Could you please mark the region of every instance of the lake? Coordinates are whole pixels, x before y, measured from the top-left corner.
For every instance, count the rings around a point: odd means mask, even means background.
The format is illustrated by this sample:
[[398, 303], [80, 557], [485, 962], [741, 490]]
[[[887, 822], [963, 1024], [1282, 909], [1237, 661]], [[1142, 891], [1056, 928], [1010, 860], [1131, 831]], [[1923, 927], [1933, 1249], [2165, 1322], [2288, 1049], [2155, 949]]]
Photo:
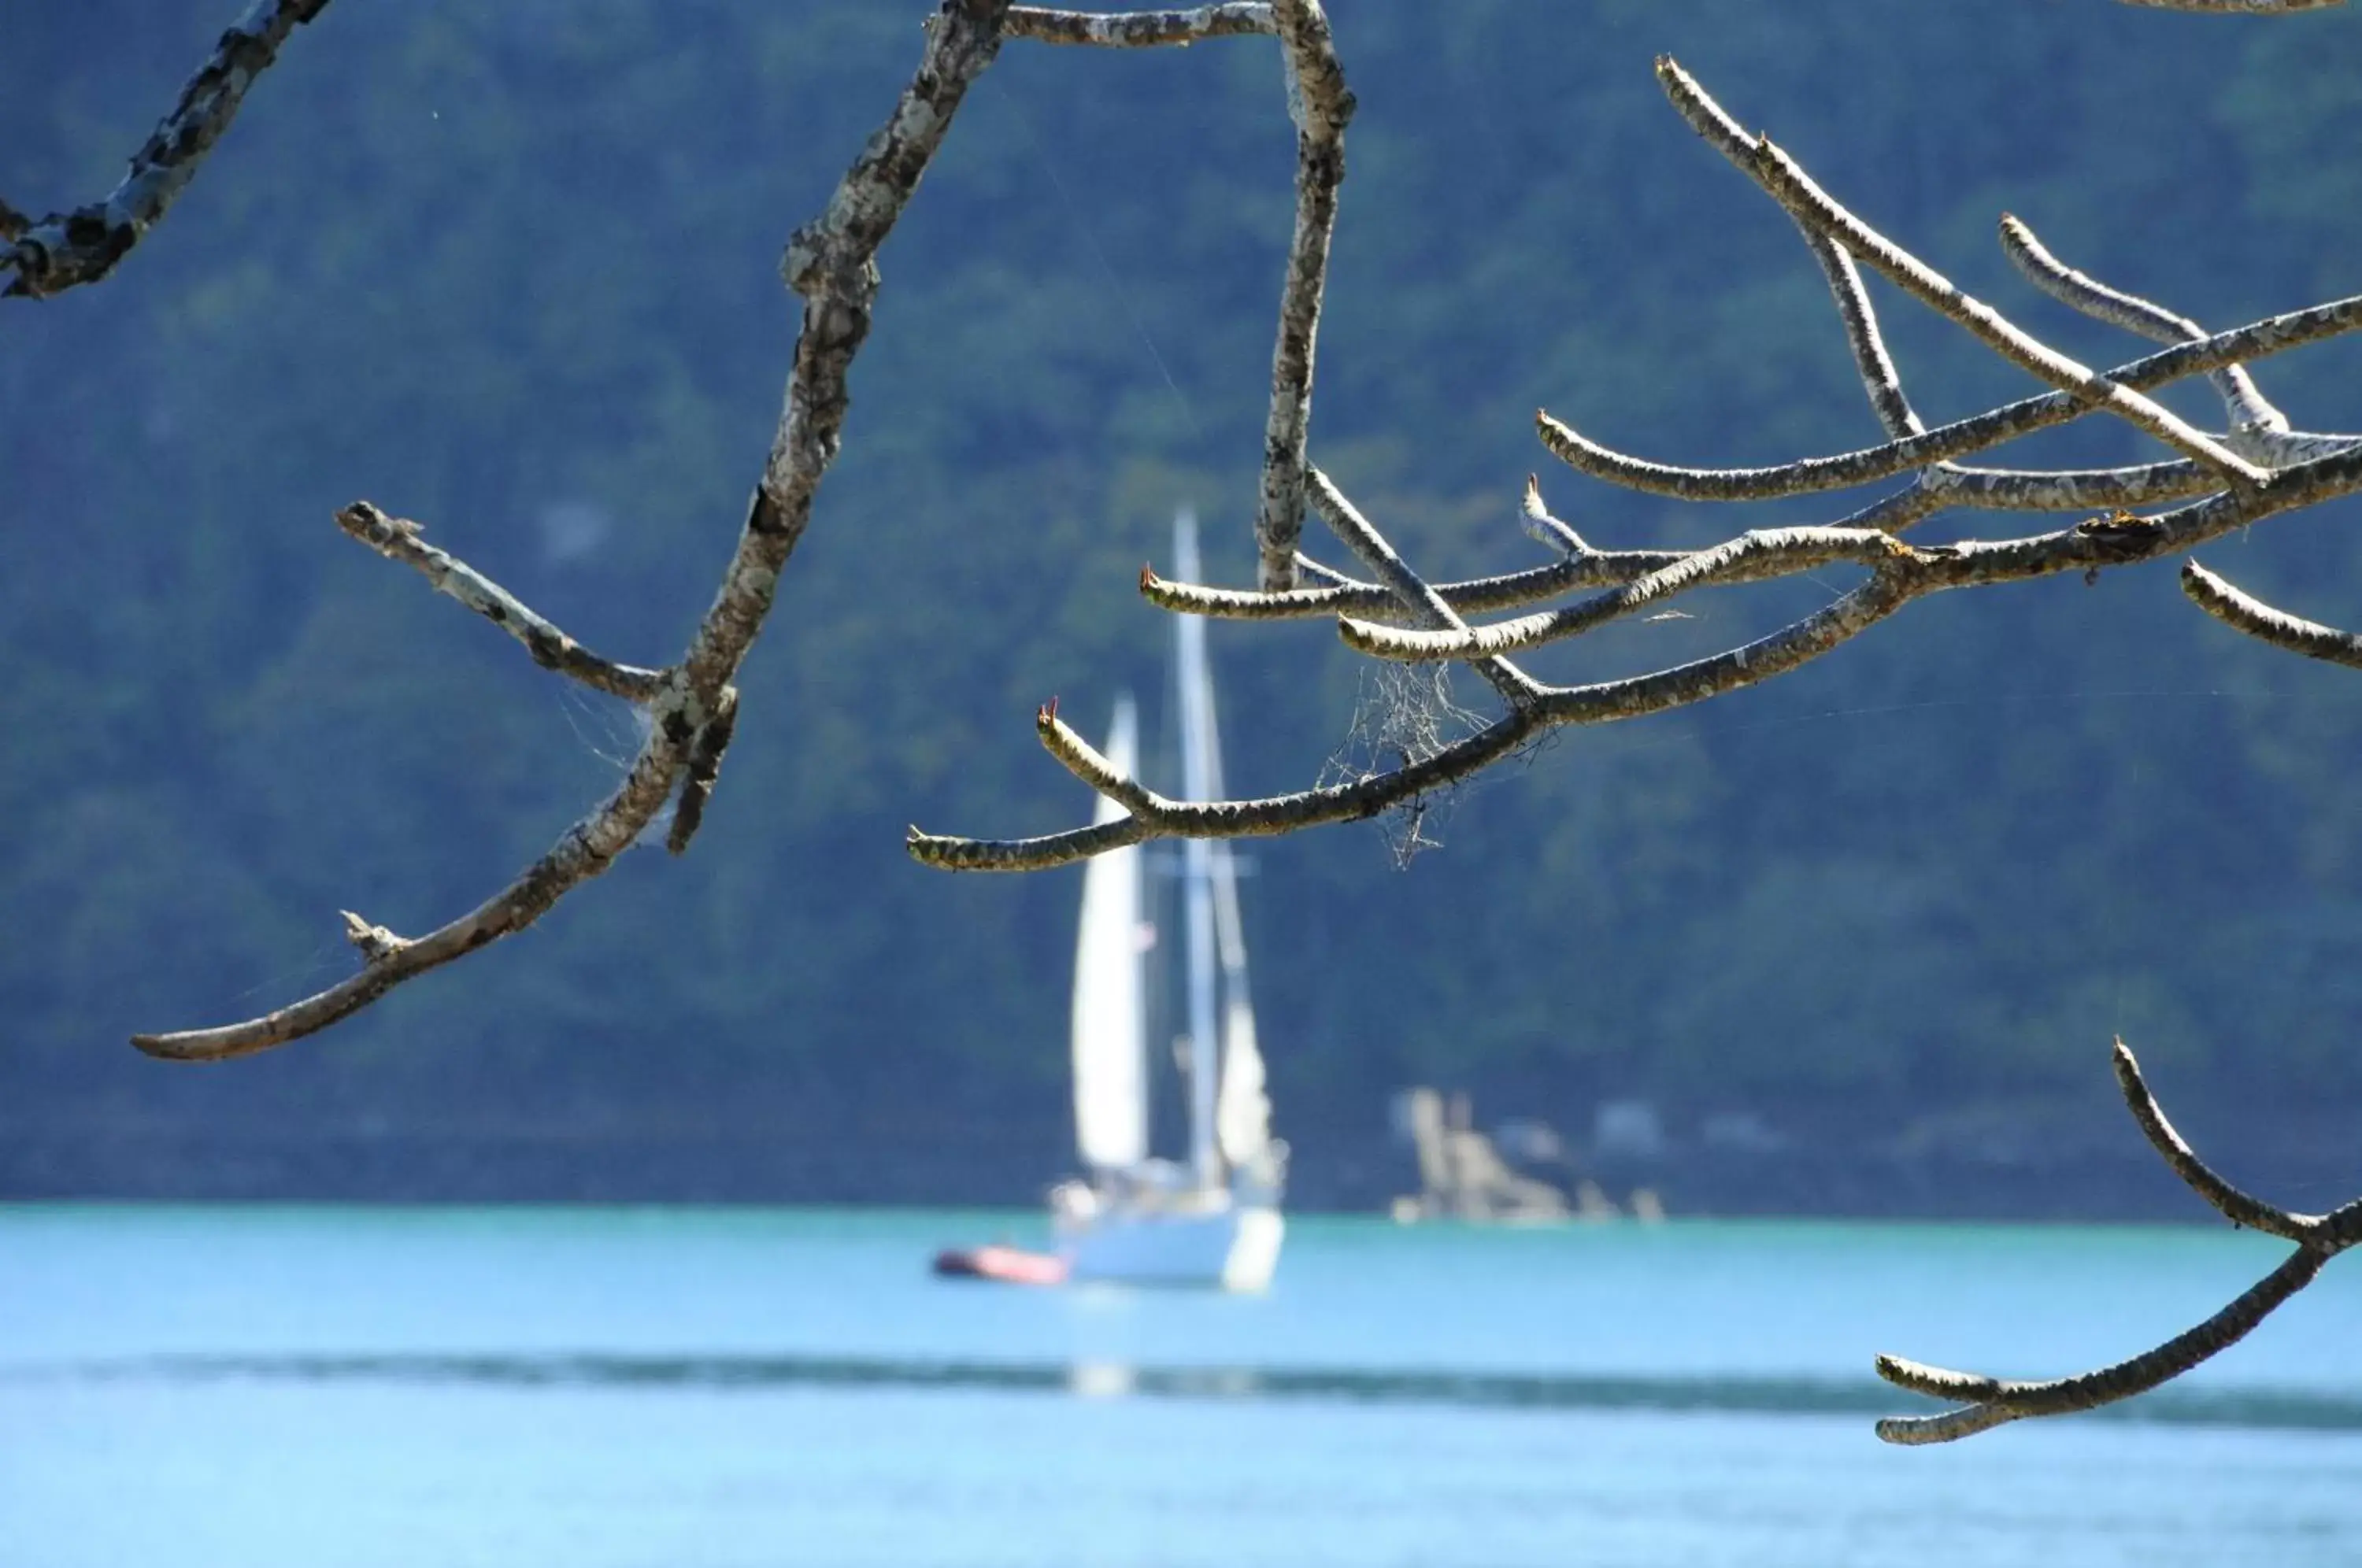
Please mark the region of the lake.
[[0, 1206], [0, 1563], [14, 1568], [500, 1564], [602, 1568], [1119, 1565], [1738, 1565], [2362, 1563], [2362, 1264], [2335, 1265], [2254, 1336], [2181, 1385], [2111, 1414], [2016, 1424], [1949, 1447], [1897, 1451], [1871, 1436], [1873, 1417], [1936, 1408], [1870, 1376], [1874, 1351], [2012, 1375], [2047, 1375], [2123, 1357], [2207, 1315], [2273, 1265], [2285, 1244], [2219, 1230], [1685, 1221], [1522, 1230], [1298, 1219], [1267, 1297], [1018, 1288], [932, 1280], [924, 1265], [939, 1244], [1043, 1236], [1034, 1215], [884, 1210], [110, 1207]]

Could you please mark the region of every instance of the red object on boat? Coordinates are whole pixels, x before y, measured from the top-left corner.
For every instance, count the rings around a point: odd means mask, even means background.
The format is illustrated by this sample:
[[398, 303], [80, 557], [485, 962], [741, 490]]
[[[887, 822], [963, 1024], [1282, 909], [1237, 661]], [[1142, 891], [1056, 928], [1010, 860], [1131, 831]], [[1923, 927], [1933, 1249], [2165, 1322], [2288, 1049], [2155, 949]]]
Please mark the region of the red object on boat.
[[931, 1272], [941, 1277], [966, 1278], [1032, 1286], [1052, 1286], [1064, 1283], [1067, 1275], [1067, 1262], [1058, 1256], [997, 1245], [946, 1249], [935, 1254]]

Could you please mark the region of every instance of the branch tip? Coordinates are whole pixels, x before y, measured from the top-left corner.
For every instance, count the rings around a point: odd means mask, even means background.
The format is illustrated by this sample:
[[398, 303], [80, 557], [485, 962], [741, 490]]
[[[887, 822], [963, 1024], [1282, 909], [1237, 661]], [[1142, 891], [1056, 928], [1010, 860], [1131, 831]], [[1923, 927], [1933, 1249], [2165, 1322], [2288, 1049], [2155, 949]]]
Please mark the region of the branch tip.
[[351, 911], [340, 911], [347, 941], [359, 951], [366, 964], [378, 964], [388, 960], [411, 944], [410, 941], [400, 937], [383, 926], [373, 924]]

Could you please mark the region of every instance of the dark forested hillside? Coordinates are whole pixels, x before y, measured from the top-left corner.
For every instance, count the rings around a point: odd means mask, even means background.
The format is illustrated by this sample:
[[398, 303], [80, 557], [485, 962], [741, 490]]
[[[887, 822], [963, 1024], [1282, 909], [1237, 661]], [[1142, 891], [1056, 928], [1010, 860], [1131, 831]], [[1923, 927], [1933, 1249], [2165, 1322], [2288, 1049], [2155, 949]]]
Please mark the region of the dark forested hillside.
[[[337, 535], [330, 512], [361, 496], [407, 517], [613, 657], [663, 663], [705, 607], [775, 422], [796, 318], [775, 269], [912, 65], [920, 0], [517, 0], [501, 5], [337, 6], [297, 36], [170, 218], [103, 285], [0, 310], [0, 1191], [502, 1190], [493, 1148], [530, 1149], [531, 1190], [992, 1197], [1057, 1170], [1075, 877], [946, 878], [904, 857], [903, 825], [1003, 834], [1079, 822], [1089, 801], [1033, 742], [1032, 705], [1056, 692], [1094, 726], [1119, 689], [1156, 690], [1165, 627], [1132, 590], [1181, 502], [1206, 517], [1216, 576], [1243, 582], [1293, 162], [1275, 49], [1255, 39], [1131, 58], [1012, 44], [976, 91], [895, 238], [844, 447], [746, 678], [739, 737], [695, 853], [641, 852], [535, 928], [311, 1043], [209, 1070], [147, 1062], [126, 1036], [252, 1014], [346, 971], [337, 910], [417, 931], [491, 891], [609, 784], [635, 741], [628, 717], [544, 676], [488, 627]], [[1375, 1157], [1391, 1089], [1432, 1081], [1580, 1130], [1603, 1097], [1654, 1099], [1676, 1139], [1743, 1109], [1805, 1148], [1975, 1154], [2137, 1144], [2110, 1104], [2106, 1042], [2123, 1032], [2195, 1135], [2260, 1154], [2350, 1136], [2362, 1105], [2362, 680], [2235, 637], [2153, 569], [1931, 600], [1795, 677], [1670, 717], [1570, 734], [1447, 804], [1436, 849], [1398, 872], [1374, 828], [1261, 845], [1247, 913], [1280, 1121], [1309, 1174]], [[2066, 259], [2219, 326], [2362, 287], [2362, 12], [2267, 25], [2057, 0], [1462, 2], [1336, 7], [1340, 47], [1359, 97], [1320, 356], [1312, 450], [1415, 560], [1445, 575], [1531, 562], [1515, 512], [1525, 473], [1596, 543], [1684, 545], [1843, 510], [1682, 508], [1551, 472], [1530, 431], [1538, 405], [1627, 450], [1692, 463], [1766, 462], [1876, 438], [1821, 281], [1785, 218], [1693, 137], [1658, 94], [1650, 60], [1668, 50], [1865, 216], [2093, 364], [2139, 349], [2031, 295], [1992, 240], [2000, 211], [2023, 214]], [[104, 192], [234, 7], [95, 0], [0, 22], [0, 196], [37, 213]], [[1327, 626], [1213, 628], [1235, 788], [1309, 783], [1348, 734], [1361, 674]], [[2207, 558], [2300, 613], [2362, 623], [2352, 505], [2275, 522]], [[1811, 606], [1811, 584], [1702, 598], [1690, 618], [1620, 626], [1542, 671], [1636, 670], [1723, 646]], [[1946, 417], [2025, 384], [1961, 334], [1880, 295], [1920, 406]], [[2308, 428], [2362, 426], [2349, 345], [2266, 366], [2265, 384]], [[2035, 454], [2128, 459], [2136, 443], [2114, 425], [2053, 438]], [[431, 1181], [398, 1150], [478, 1148]], [[1939, 517], [1931, 538], [2009, 525]]]

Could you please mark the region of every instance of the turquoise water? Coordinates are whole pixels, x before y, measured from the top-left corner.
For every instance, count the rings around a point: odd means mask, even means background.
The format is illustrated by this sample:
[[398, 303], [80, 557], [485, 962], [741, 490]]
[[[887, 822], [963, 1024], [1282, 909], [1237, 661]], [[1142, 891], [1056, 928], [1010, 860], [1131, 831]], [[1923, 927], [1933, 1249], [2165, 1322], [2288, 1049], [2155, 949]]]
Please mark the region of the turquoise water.
[[1302, 1220], [1267, 1297], [1017, 1289], [930, 1280], [924, 1260], [940, 1243], [1039, 1234], [1031, 1216], [762, 1210], [0, 1208], [0, 1565], [103, 1564], [901, 1565], [1854, 1564], [2362, 1563], [2362, 1266], [2334, 1267], [2242, 1347], [2125, 1416], [2019, 1424], [1947, 1449], [1893, 1451], [1869, 1434], [1874, 1414], [1928, 1408], [1868, 1376], [1873, 1351], [2025, 1376], [2074, 1369], [2140, 1349], [2211, 1312], [2277, 1261], [2280, 1244], [2222, 1231], [1699, 1222], [1518, 1231]]

